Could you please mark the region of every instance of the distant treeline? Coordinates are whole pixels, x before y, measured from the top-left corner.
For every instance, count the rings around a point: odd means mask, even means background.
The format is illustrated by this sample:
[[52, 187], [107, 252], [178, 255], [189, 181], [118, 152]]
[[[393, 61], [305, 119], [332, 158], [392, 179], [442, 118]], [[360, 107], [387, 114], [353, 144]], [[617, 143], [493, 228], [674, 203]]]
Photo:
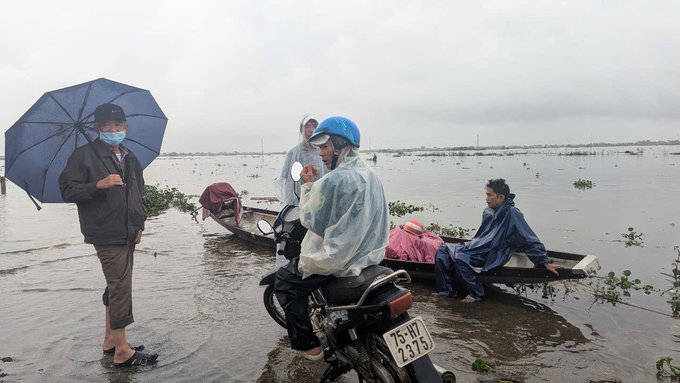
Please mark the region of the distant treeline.
[[[520, 149], [564, 148], [580, 148], [642, 146], [675, 145], [680, 145], [680, 140], [653, 141], [647, 140], [642, 141], [618, 143], [609, 143], [601, 142], [590, 144], [584, 144], [522, 145], [485, 146], [433, 147], [430, 148], [423, 146], [419, 148], [395, 149], [373, 149], [372, 152], [383, 153], [403, 153], [421, 151], [439, 152], [440, 151], [458, 151], [481, 150], [497, 150]], [[225, 156], [248, 155], [260, 155], [262, 152], [244, 152], [234, 151], [232, 152], [165, 152], [160, 154], [160, 156], [175, 157], [198, 156]], [[272, 154], [283, 155], [287, 153], [283, 151], [281, 152], [268, 152], [263, 154], [272, 155]]]
[[542, 145], [525, 145], [481, 146], [477, 147], [473, 146], [447, 147], [436, 147], [428, 148], [424, 146], [419, 148], [397, 149], [376, 149], [372, 152], [385, 153], [399, 153], [421, 151], [457, 151], [480, 150], [497, 150], [520, 149], [564, 148], [582, 148], [638, 146], [678, 145], [680, 145], [680, 140], [653, 141], [647, 140], [642, 141], [618, 143], [608, 143], [602, 142], [589, 144], [556, 144], [550, 145], [546, 144]]
[[[171, 152], [165, 152], [160, 154], [160, 156], [175, 157], [185, 157], [190, 156], [194, 157], [203, 156], [225, 156], [248, 155], [261, 155], [261, 152], [242, 152], [234, 151], [232, 152]], [[287, 152], [268, 152], [264, 153], [268, 155], [275, 154], [281, 154], [285, 155]]]

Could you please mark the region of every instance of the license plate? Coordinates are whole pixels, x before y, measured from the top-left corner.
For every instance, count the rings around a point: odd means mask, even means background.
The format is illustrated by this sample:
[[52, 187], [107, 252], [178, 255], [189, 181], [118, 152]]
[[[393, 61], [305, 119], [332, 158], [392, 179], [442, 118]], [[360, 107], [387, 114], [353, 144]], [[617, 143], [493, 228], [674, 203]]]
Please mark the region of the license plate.
[[433, 341], [421, 317], [416, 317], [400, 326], [389, 331], [382, 335], [398, 367], [402, 367], [425, 355], [433, 350], [435, 346]]

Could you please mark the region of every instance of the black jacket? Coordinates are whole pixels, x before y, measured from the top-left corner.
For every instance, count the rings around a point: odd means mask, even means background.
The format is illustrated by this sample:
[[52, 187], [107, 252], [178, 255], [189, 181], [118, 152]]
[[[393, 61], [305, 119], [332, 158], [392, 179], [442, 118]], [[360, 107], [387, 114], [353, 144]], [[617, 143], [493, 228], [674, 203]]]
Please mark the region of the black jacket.
[[62, 196], [65, 201], [77, 204], [81, 229], [85, 242], [97, 245], [122, 245], [134, 243], [139, 230], [143, 230], [146, 217], [146, 203], [143, 197], [143, 189], [144, 183], [141, 164], [135, 155], [130, 151], [125, 157], [125, 174], [122, 175], [125, 186], [117, 186], [100, 190], [96, 187], [96, 183], [110, 174], [120, 174], [120, 170], [116, 164], [111, 150], [97, 138], [93, 143], [77, 148], [70, 156], [66, 167], [59, 177], [59, 183]]

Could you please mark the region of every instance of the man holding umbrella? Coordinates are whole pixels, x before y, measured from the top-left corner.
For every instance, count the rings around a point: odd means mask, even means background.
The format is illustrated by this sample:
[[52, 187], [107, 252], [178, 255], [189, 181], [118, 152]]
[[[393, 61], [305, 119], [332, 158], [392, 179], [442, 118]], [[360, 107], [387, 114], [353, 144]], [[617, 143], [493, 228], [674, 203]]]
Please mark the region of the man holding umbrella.
[[146, 216], [146, 206], [143, 197], [144, 183], [140, 161], [133, 153], [121, 144], [128, 129], [125, 112], [119, 105], [109, 103], [98, 106], [94, 112], [94, 131], [99, 135], [98, 139], [76, 149], [69, 157], [66, 167], [59, 177], [59, 187], [64, 201], [77, 204], [81, 229], [85, 242], [94, 245], [107, 283], [102, 302], [106, 307], [106, 329], [104, 341], [102, 346], [104, 353], [114, 354], [113, 360], [115, 367], [150, 364], [156, 362], [158, 355], [139, 352], [144, 346], [131, 348], [126, 341], [125, 327], [133, 323], [132, 302], [132, 274], [135, 245], [140, 242]]

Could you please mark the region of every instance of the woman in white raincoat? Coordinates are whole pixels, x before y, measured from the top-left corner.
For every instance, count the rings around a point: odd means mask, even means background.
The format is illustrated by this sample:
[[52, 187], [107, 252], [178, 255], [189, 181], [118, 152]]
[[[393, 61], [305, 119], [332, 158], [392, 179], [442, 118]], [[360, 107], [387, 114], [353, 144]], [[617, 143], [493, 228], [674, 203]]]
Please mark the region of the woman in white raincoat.
[[389, 236], [388, 209], [382, 185], [377, 175], [359, 156], [360, 133], [353, 121], [342, 117], [332, 117], [323, 121], [315, 131], [309, 142], [320, 148], [320, 155], [325, 166], [332, 171], [315, 181], [319, 169], [310, 164], [306, 165], [301, 174], [304, 184], [301, 188], [300, 211], [301, 222], [308, 230], [302, 244], [301, 255], [277, 271], [275, 286], [275, 294], [286, 314], [288, 332], [292, 348], [301, 351], [302, 356], [315, 361], [324, 357], [318, 339], [313, 333], [307, 310], [308, 295], [334, 276], [338, 277], [359, 275], [364, 268], [380, 263], [383, 259]]
[[313, 146], [309, 143], [309, 139], [318, 125], [318, 121], [311, 115], [305, 114], [300, 123], [298, 144], [287, 152], [286, 156], [279, 178], [274, 183], [276, 195], [284, 205], [299, 205], [300, 183], [295, 183], [292, 179], [290, 173], [291, 166], [296, 162], [300, 162], [302, 165], [313, 164], [319, 171], [318, 178], [322, 177], [326, 172], [319, 155], [319, 149]]

